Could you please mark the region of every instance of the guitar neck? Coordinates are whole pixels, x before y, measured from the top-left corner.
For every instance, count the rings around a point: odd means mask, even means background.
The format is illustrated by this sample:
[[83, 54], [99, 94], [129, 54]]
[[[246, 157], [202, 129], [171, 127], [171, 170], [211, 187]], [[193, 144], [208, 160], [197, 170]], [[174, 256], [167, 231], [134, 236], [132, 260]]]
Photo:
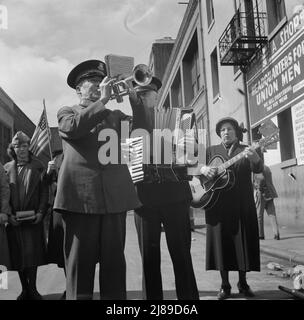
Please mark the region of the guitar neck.
[[[255, 149], [256, 149], [260, 147], [265, 147], [279, 141], [278, 130], [277, 130], [273, 132], [273, 133], [266, 137], [261, 139], [257, 144], [252, 147]], [[222, 164], [218, 166], [218, 172], [220, 173], [224, 171], [235, 163], [246, 155], [246, 151], [244, 150], [232, 158]]]
[[[225, 162], [219, 166], [218, 167], [218, 172], [222, 172], [224, 171], [235, 163], [246, 155], [246, 151], [243, 151], [241, 152], [232, 158]], [[255, 148], [256, 150], [256, 147]]]

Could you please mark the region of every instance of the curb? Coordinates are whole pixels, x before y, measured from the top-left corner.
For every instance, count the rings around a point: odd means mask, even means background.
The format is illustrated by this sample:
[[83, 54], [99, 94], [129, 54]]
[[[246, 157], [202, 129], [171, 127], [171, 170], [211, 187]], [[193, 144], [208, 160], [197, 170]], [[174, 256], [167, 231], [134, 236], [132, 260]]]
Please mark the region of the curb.
[[[260, 244], [260, 252], [273, 257], [282, 259], [294, 264], [297, 264], [304, 265], [304, 256], [295, 252], [291, 251], [274, 248], [269, 246], [263, 245]], [[199, 231], [195, 230], [195, 232], [196, 232], [205, 236], [206, 236], [206, 232], [202, 231]]]
[[297, 264], [304, 265], [304, 256], [292, 251], [278, 249], [271, 247], [263, 245], [260, 245], [260, 252], [261, 252], [270, 256], [283, 259], [283, 260], [287, 260], [291, 264]]

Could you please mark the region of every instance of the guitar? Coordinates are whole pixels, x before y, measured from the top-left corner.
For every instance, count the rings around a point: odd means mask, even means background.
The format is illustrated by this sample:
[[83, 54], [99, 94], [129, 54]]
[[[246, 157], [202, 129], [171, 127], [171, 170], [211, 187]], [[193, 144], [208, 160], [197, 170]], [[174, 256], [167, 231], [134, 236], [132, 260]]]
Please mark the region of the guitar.
[[[198, 177], [194, 176], [192, 180], [189, 182], [193, 198], [191, 204], [192, 207], [196, 208], [211, 209], [215, 205], [219, 198], [222, 191], [231, 189], [235, 182], [235, 177], [233, 171], [229, 170], [228, 168], [247, 155], [245, 150], [225, 162], [224, 158], [220, 155], [216, 155], [209, 161], [208, 166], [217, 167], [218, 174], [213, 178], [209, 179], [205, 178], [206, 182], [202, 182]], [[279, 129], [274, 132], [266, 137], [261, 139], [257, 144], [253, 146], [255, 150], [260, 147], [265, 147], [279, 141]]]

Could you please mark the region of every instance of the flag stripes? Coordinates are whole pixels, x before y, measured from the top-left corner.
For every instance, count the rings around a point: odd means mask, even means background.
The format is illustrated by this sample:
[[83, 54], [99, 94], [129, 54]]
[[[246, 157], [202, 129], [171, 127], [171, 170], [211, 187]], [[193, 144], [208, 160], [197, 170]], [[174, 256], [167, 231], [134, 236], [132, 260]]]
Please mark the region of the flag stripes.
[[34, 155], [38, 157], [42, 152], [46, 151], [46, 150], [48, 146], [50, 134], [47, 122], [46, 110], [44, 108], [38, 124], [36, 128], [32, 137], [29, 149]]

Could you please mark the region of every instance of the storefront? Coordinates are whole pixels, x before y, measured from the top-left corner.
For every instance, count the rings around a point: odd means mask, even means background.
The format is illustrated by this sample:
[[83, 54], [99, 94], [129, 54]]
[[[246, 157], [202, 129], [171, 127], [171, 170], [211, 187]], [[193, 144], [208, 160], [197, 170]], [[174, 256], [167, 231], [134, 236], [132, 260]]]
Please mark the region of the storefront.
[[257, 140], [262, 137], [259, 133], [259, 126], [269, 119], [280, 129], [280, 141], [264, 153], [265, 163], [271, 167], [279, 196], [277, 200], [277, 206], [283, 224], [293, 225], [304, 222], [304, 190], [302, 182], [304, 178], [304, 64], [304, 6], [298, 8], [294, 14], [282, 27], [263, 49], [262, 53], [251, 64], [247, 73], [247, 88], [250, 123], [253, 139]]

